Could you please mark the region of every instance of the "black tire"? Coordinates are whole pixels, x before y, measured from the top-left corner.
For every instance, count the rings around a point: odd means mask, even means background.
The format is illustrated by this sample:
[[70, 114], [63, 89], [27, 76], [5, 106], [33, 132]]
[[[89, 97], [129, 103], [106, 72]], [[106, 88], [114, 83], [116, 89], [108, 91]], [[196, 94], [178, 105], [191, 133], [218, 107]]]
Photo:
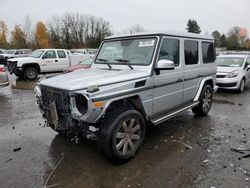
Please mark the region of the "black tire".
[[14, 71], [15, 76], [19, 78], [23, 78], [24, 77], [24, 73], [21, 71], [16, 71], [18, 70]]
[[25, 68], [24, 74], [25, 78], [29, 79], [30, 80], [35, 80], [37, 78], [38, 74], [38, 70], [36, 68], [30, 67], [26, 69]]
[[193, 108], [192, 109], [193, 113], [199, 116], [204, 116], [208, 114], [211, 108], [212, 104], [213, 94], [213, 90], [211, 86], [209, 85], [205, 85], [202, 90], [201, 94], [199, 98], [199, 105]]
[[[142, 144], [145, 137], [145, 121], [142, 115], [138, 111], [129, 109], [128, 107], [118, 107], [108, 112], [104, 120], [101, 124], [101, 126], [98, 132], [97, 142], [98, 146], [105, 155], [115, 163], [123, 163], [131, 160], [139, 149]], [[128, 128], [126, 131], [124, 127]]]
[[245, 78], [243, 78], [240, 83], [240, 85], [238, 91], [240, 93], [242, 93], [244, 91], [245, 87]]

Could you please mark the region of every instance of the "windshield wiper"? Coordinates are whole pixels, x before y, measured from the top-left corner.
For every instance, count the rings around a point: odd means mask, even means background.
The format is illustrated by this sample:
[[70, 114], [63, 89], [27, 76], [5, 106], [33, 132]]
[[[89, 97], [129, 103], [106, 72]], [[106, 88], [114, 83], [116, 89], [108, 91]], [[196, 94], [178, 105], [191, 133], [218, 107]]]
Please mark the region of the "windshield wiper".
[[131, 64], [128, 63], [131, 61], [124, 59], [113, 59], [116, 61], [121, 62], [128, 66], [133, 70], [133, 66], [132, 68]]
[[96, 60], [99, 60], [97, 61], [103, 62], [108, 65], [109, 69], [112, 69], [112, 66], [109, 64], [107, 59], [104, 59], [100, 58]]

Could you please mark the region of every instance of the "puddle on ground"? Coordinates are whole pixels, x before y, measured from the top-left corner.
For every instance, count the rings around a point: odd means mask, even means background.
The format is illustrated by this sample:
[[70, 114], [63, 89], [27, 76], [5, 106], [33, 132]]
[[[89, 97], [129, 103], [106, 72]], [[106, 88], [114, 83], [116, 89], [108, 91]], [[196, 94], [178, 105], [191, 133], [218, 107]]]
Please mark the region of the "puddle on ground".
[[215, 99], [213, 99], [213, 102], [220, 104], [224, 104], [235, 105], [235, 104], [236, 103], [232, 102], [226, 100], [223, 100], [219, 99], [221, 100]]
[[16, 79], [12, 84], [11, 82], [11, 88], [14, 89], [30, 90], [33, 90], [35, 86], [38, 81], [38, 80], [31, 81], [27, 80]]

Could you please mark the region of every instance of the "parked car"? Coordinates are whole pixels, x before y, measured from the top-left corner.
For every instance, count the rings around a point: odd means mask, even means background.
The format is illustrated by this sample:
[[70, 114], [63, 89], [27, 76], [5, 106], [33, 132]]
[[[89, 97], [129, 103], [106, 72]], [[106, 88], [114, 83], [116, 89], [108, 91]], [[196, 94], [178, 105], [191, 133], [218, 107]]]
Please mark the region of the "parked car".
[[0, 49], [0, 54], [2, 54], [5, 50], [4, 49]]
[[217, 85], [220, 88], [234, 90], [238, 90], [239, 92], [243, 92], [246, 85], [247, 84], [249, 83], [250, 79], [250, 55], [222, 55], [218, 56], [216, 61], [217, 67], [217, 76], [216, 74], [217, 81]]
[[0, 89], [9, 85], [8, 73], [7, 75], [4, 65], [0, 65]]
[[10, 50], [6, 50], [1, 54], [0, 55], [0, 64], [2, 64], [6, 65], [8, 59], [15, 58], [24, 57], [28, 57], [29, 55], [30, 54], [26, 54], [21, 50], [17, 50], [14, 49]]
[[63, 73], [67, 73], [72, 72], [76, 70], [82, 69], [86, 69], [90, 68], [93, 62], [94, 58], [93, 56], [91, 57], [90, 57], [80, 62], [79, 64], [71, 66], [65, 69], [64, 69]]
[[49, 126], [62, 135], [66, 135], [73, 137], [81, 135], [87, 138], [95, 136], [100, 149], [112, 160], [116, 162], [125, 162], [133, 158], [144, 141], [145, 135], [146, 127], [152, 125], [157, 125], [174, 116], [186, 110], [191, 108], [194, 113], [201, 116], [209, 113], [212, 104], [213, 94], [217, 89], [216, 82], [216, 69], [214, 47], [214, 39], [207, 36], [188, 33], [182, 33], [160, 32], [158, 33], [151, 33], [137, 34], [106, 38], [102, 43], [97, 55], [90, 69], [78, 71], [58, 76], [41, 81], [34, 89], [40, 109]]
[[63, 72], [64, 69], [70, 66], [77, 64], [85, 58], [81, 56], [72, 56], [70, 52], [68, 50], [62, 49], [38, 49], [40, 50], [36, 50], [29, 56], [31, 57], [21, 58], [17, 58], [9, 59], [7, 63], [8, 63], [8, 67], [11, 75], [12, 74], [14, 73], [17, 77], [23, 77], [28, 79], [33, 80], [37, 78], [38, 74], [42, 73], [48, 73]]

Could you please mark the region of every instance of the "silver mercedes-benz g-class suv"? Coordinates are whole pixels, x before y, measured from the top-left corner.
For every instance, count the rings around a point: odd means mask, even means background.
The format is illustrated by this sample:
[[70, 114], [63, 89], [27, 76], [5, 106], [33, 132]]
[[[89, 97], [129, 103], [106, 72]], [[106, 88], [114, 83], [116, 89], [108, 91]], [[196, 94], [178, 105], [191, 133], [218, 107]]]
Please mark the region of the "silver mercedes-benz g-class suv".
[[212, 103], [213, 94], [216, 90], [216, 68], [215, 59], [214, 42], [212, 38], [195, 34], [185, 33], [157, 32], [113, 37], [106, 38], [102, 43], [91, 68], [86, 70], [78, 70], [68, 74], [62, 75], [41, 81], [35, 88], [34, 91], [37, 97], [39, 106], [48, 125], [61, 134], [71, 136], [95, 137], [100, 148], [108, 157], [117, 162], [124, 162], [133, 158], [143, 142], [147, 125], [157, 125], [174, 116], [186, 110], [191, 108], [194, 113], [198, 115], [206, 115], [210, 110]]

